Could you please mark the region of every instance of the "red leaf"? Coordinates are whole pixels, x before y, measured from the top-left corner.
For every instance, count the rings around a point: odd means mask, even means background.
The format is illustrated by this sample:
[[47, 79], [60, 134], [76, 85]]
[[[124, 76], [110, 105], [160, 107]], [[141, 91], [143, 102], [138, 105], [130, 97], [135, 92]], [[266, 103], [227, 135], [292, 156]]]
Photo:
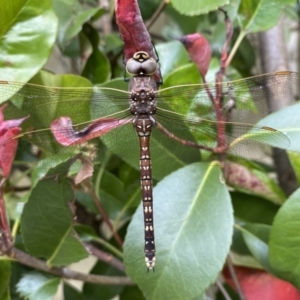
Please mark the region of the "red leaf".
[[200, 33], [194, 33], [196, 34], [192, 34], [184, 36], [178, 39], [185, 47], [189, 55], [192, 60], [196, 65], [200, 73], [203, 77], [206, 75], [209, 66], [211, 55], [211, 49], [209, 44], [205, 37], [199, 34]]
[[260, 195], [271, 195], [272, 191], [269, 189], [267, 185], [263, 183], [257, 175], [250, 170], [243, 166], [235, 163], [231, 163], [233, 164], [226, 164], [224, 168], [224, 176], [226, 180], [227, 183], [233, 186], [237, 186], [253, 192]]
[[28, 117], [23, 118], [19, 119], [9, 120], [4, 121], [3, 111], [7, 105], [0, 106], [0, 167], [2, 174], [3, 178], [7, 178], [11, 170], [12, 164], [16, 153], [18, 142], [17, 136], [21, 130], [19, 126], [22, 122], [28, 118]]
[[70, 146], [80, 144], [91, 139], [101, 136], [115, 128], [116, 128], [131, 122], [131, 119], [127, 119], [123, 120], [106, 118], [100, 119], [95, 121], [83, 129], [77, 132], [73, 129], [73, 125], [72, 120], [68, 117], [60, 117], [52, 122], [50, 127], [53, 134], [57, 142], [62, 145], [66, 146]]
[[[300, 300], [300, 292], [290, 283], [277, 278], [268, 273], [267, 272], [255, 269], [240, 267], [235, 267], [235, 271], [239, 282], [243, 292], [247, 300], [256, 300], [260, 299], [267, 300]], [[235, 288], [234, 284], [227, 269], [223, 269], [223, 274], [226, 281], [234, 290]]]
[[153, 49], [151, 38], [144, 24], [138, 4], [136, 0], [116, 0], [115, 5], [116, 20], [119, 27], [120, 34], [122, 39], [124, 43], [124, 56], [126, 61], [131, 58], [132, 58], [134, 53], [138, 51], [144, 51], [148, 53], [152, 57], [156, 59]]
[[[154, 46], [153, 46], [149, 32], [148, 32], [141, 16], [141, 13], [138, 5], [137, 0], [116, 0], [115, 5], [116, 21], [118, 25], [121, 37], [124, 43], [124, 53], [125, 63], [132, 58], [135, 53], [139, 51], [143, 51], [149, 54], [149, 56], [157, 61], [158, 59], [154, 50]], [[159, 69], [153, 76], [157, 82], [161, 81]]]

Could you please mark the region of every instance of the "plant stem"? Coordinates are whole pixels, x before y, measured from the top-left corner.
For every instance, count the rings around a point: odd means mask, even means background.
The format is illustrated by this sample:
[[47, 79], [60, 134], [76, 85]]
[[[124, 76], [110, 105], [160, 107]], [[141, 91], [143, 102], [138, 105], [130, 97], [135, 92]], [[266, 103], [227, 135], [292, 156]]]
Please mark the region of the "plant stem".
[[60, 277], [68, 279], [79, 280], [85, 282], [96, 284], [111, 285], [132, 285], [134, 284], [129, 277], [116, 276], [105, 276], [90, 274], [86, 274], [62, 267], [63, 268], [53, 267], [49, 268], [46, 262], [31, 256], [28, 254], [14, 247], [9, 251], [9, 257], [23, 264], [41, 271]]
[[224, 296], [225, 300], [232, 300], [228, 293], [227, 292], [223, 285], [220, 281], [221, 280], [217, 280], [216, 283], [216, 284], [218, 287], [222, 295]]
[[105, 252], [101, 250], [90, 244], [85, 244], [85, 245], [89, 252], [100, 260], [103, 261], [108, 264], [125, 273], [125, 271], [124, 264], [113, 256], [112, 254], [108, 253]]
[[92, 197], [95, 204], [98, 210], [104, 221], [107, 225], [113, 234], [114, 237], [118, 244], [119, 244], [121, 248], [123, 244], [123, 242], [121, 238], [118, 233], [114, 230], [114, 228], [107, 215], [103, 207], [99, 198], [95, 192], [90, 182], [86, 181], [84, 183]]
[[246, 298], [242, 290], [237, 277], [230, 257], [230, 253], [227, 258], [227, 264], [229, 271], [230, 274], [235, 286], [240, 298], [240, 300], [246, 300]]
[[113, 246], [109, 243], [103, 239], [101, 238], [94, 238], [93, 240], [94, 242], [104, 246], [105, 248], [109, 250], [114, 254], [120, 258], [123, 259], [123, 255], [121, 251], [120, 251], [115, 247]]
[[239, 35], [230, 53], [227, 58], [225, 66], [228, 67], [228, 66], [231, 62], [231, 61], [233, 58], [237, 50], [246, 34], [246, 33], [247, 32], [242, 30]]
[[147, 22], [146, 27], [149, 31], [150, 28], [155, 22], [166, 6], [169, 4], [170, 0], [164, 0], [159, 6], [148, 22]]

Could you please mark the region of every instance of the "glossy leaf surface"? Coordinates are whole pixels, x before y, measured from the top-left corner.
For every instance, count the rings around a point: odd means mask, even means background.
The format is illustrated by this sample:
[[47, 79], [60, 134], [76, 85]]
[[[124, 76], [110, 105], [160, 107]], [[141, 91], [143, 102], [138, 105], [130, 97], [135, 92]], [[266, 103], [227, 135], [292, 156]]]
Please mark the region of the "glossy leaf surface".
[[256, 32], [266, 30], [276, 25], [284, 7], [289, 4], [293, 5], [295, 1], [289, 0], [280, 0], [276, 1], [262, 0], [255, 1], [249, 0], [243, 0], [240, 5], [239, 10], [240, 19], [243, 30], [247, 32]]
[[273, 272], [269, 262], [268, 255], [268, 242], [269, 238], [270, 226], [259, 224], [247, 224], [242, 227], [240, 227], [244, 240], [248, 248], [252, 254], [267, 272]]
[[52, 8], [51, 0], [40, 1], [38, 0], [17, 0], [12, 2], [8, 0], [4, 0], [0, 2], [1, 19], [0, 17], [0, 80], [12, 80], [26, 82], [39, 71], [46, 62], [52, 50], [56, 37], [58, 21], [56, 16]]
[[275, 126], [276, 129], [280, 130], [290, 139], [291, 143], [287, 150], [291, 151], [300, 152], [300, 124], [299, 120], [300, 110], [300, 103], [295, 104], [287, 107], [266, 117], [257, 124], [267, 126], [271, 126], [269, 127]]
[[57, 39], [59, 45], [63, 50], [70, 42], [82, 29], [83, 24], [91, 19], [92, 16], [99, 12], [100, 8], [94, 7], [96, 8], [87, 8], [79, 1], [75, 0], [62, 0], [64, 1], [56, 0], [52, 0], [53, 7], [59, 20], [58, 35]]
[[204, 167], [198, 164], [192, 164], [173, 173], [165, 178], [154, 189], [154, 222], [157, 253], [155, 272], [147, 274], [144, 263], [142, 205], [137, 210], [129, 226], [124, 246], [124, 255], [126, 267], [126, 271], [139, 286], [148, 299], [156, 300], [170, 298], [175, 299], [192, 298], [202, 293], [216, 278], [224, 263], [231, 241], [233, 220], [230, 199], [222, 178], [219, 168], [215, 166]]
[[11, 273], [11, 264], [8, 260], [4, 260], [4, 259], [0, 261], [0, 299], [7, 300], [9, 299], [9, 285]]
[[205, 0], [203, 1], [199, 1], [196, 3], [192, 0], [181, 1], [179, 0], [171, 0], [171, 2], [175, 9], [179, 11], [182, 14], [191, 16], [203, 14], [215, 10], [221, 6], [225, 5], [229, 3], [229, 0], [225, 0], [209, 1]]
[[53, 299], [54, 295], [55, 295], [58, 288], [59, 282], [60, 284], [60, 279], [42, 274], [41, 273], [33, 272], [34, 273], [29, 273], [22, 277], [17, 286], [17, 291], [24, 297], [30, 300], [36, 300], [38, 299], [49, 300]]
[[300, 286], [300, 280], [299, 269], [300, 263], [298, 257], [298, 251], [294, 251], [300, 247], [300, 237], [294, 232], [298, 232], [300, 224], [300, 191], [298, 188], [288, 199], [279, 211], [275, 218], [271, 232], [269, 244], [270, 252], [270, 262], [274, 270], [279, 277], [288, 281], [295, 285], [299, 290]]
[[24, 208], [21, 224], [22, 228], [22, 234], [25, 246], [29, 251], [33, 255], [47, 258], [49, 265], [66, 265], [87, 257], [87, 253], [83, 245], [77, 238], [73, 229], [73, 217], [70, 205], [73, 200], [73, 193], [69, 182], [56, 182], [52, 179], [40, 181], [32, 191]]

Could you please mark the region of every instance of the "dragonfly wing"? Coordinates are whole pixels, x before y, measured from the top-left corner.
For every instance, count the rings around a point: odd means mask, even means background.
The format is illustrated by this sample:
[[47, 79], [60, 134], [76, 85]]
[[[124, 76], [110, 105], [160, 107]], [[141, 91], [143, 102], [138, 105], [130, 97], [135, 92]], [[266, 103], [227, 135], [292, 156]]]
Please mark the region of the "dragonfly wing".
[[[212, 159], [210, 154], [213, 153], [218, 145], [217, 141], [221, 140], [226, 147], [225, 151], [231, 156], [242, 157], [246, 159], [259, 159], [265, 156], [266, 153], [270, 153], [269, 149], [272, 147], [278, 147], [282, 149], [288, 149], [290, 142], [287, 136], [283, 133], [275, 129], [265, 126], [256, 125], [233, 122], [228, 122], [220, 124], [214, 121], [197, 118], [186, 117], [182, 115], [164, 111], [164, 115], [158, 112], [157, 119], [162, 126], [167, 129], [169, 133], [174, 133], [175, 138], [165, 131], [165, 135], [177, 142], [173, 146], [174, 149], [178, 148], [182, 152], [189, 153], [190, 148], [198, 148], [202, 154], [201, 158], [204, 163]], [[224, 130], [221, 130], [217, 127], [224, 127]]]
[[[36, 156], [43, 157], [52, 156], [56, 154], [69, 156], [73, 153], [75, 154], [85, 149], [95, 148], [97, 141], [89, 141], [84, 145], [79, 144], [72, 147], [65, 147], [58, 143], [50, 129], [52, 122], [61, 118], [69, 118], [73, 125], [73, 133], [79, 132], [81, 136], [81, 143], [86, 135], [85, 128], [93, 129], [89, 132], [98, 130], [98, 136], [119, 126], [123, 125], [127, 122], [128, 114], [128, 92], [107, 87], [82, 87], [76, 88], [72, 87], [68, 88], [50, 87], [12, 82], [1, 82], [0, 87], [0, 101], [3, 101], [10, 97], [5, 113], [5, 119], [12, 119], [28, 117], [22, 126], [23, 130], [18, 137], [23, 140], [19, 142], [19, 152], [23, 152], [23, 158], [25, 153], [30, 154], [31, 158], [36, 160]], [[91, 103], [94, 103], [93, 107], [93, 111], [99, 111], [107, 115], [112, 111], [110, 98], [113, 96], [121, 105], [122, 112], [118, 111], [113, 118], [108, 118], [115, 122], [108, 122], [108, 119], [102, 122], [91, 118]], [[56, 133], [63, 136], [66, 129], [60, 124], [56, 124]], [[2, 145], [6, 143], [12, 143], [11, 139], [1, 141]], [[39, 148], [33, 148], [29, 145], [35, 145]], [[103, 133], [99, 134], [100, 126]], [[98, 129], [94, 127], [98, 123]], [[25, 149], [29, 150], [24, 152]]]
[[299, 74], [291, 72], [277, 72], [229, 82], [200, 84], [190, 84], [177, 86], [159, 90], [157, 94], [158, 102], [159, 106], [163, 109], [169, 109], [180, 114], [187, 115], [192, 117], [196, 116], [211, 120], [216, 120], [215, 112], [216, 108], [213, 101], [216, 99], [216, 89], [221, 90], [222, 99], [220, 100], [222, 104], [221, 109], [226, 118], [229, 114], [230, 120], [241, 122], [256, 122], [268, 114], [269, 110], [268, 102], [270, 102], [272, 107], [279, 109], [287, 105], [287, 103], [292, 103], [299, 98], [297, 90], [299, 79]]

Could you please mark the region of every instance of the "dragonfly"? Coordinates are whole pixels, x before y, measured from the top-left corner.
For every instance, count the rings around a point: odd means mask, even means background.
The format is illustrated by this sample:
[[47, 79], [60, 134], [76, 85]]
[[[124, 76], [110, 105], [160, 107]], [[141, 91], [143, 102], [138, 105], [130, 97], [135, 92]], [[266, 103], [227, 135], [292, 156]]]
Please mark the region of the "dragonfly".
[[[23, 140], [37, 146], [45, 156], [55, 154], [59, 155], [68, 149], [67, 153], [81, 153], [95, 163], [100, 159], [97, 141], [101, 140], [111, 151], [131, 164], [135, 165], [139, 164], [144, 220], [144, 253], [147, 270], [154, 271], [156, 250], [154, 237], [153, 186], [153, 174], [158, 178], [181, 166], [196, 161], [208, 163], [216, 159], [225, 164], [249, 158], [254, 155], [254, 159], [258, 158], [257, 149], [266, 149], [272, 147], [288, 149], [290, 141], [285, 134], [273, 128], [261, 125], [254, 125], [245, 121], [245, 116], [260, 118], [268, 113], [266, 98], [279, 104], [282, 97], [294, 98], [299, 75], [291, 72], [277, 72], [235, 81], [181, 85], [159, 89], [160, 84], [154, 75], [159, 71], [159, 63], [146, 52], [138, 50], [126, 64], [126, 71], [130, 75], [128, 90], [105, 86], [83, 87], [51, 87], [7, 81], [0, 81], [0, 100], [9, 103], [4, 113], [7, 119], [27, 117], [22, 126], [23, 131], [20, 135], [19, 149], [25, 148]], [[156, 161], [152, 172], [152, 157]], [[168, 161], [171, 157], [173, 164], [171, 168]], [[157, 172], [155, 166], [162, 165]], [[2, 144], [11, 142], [7, 140]]]

